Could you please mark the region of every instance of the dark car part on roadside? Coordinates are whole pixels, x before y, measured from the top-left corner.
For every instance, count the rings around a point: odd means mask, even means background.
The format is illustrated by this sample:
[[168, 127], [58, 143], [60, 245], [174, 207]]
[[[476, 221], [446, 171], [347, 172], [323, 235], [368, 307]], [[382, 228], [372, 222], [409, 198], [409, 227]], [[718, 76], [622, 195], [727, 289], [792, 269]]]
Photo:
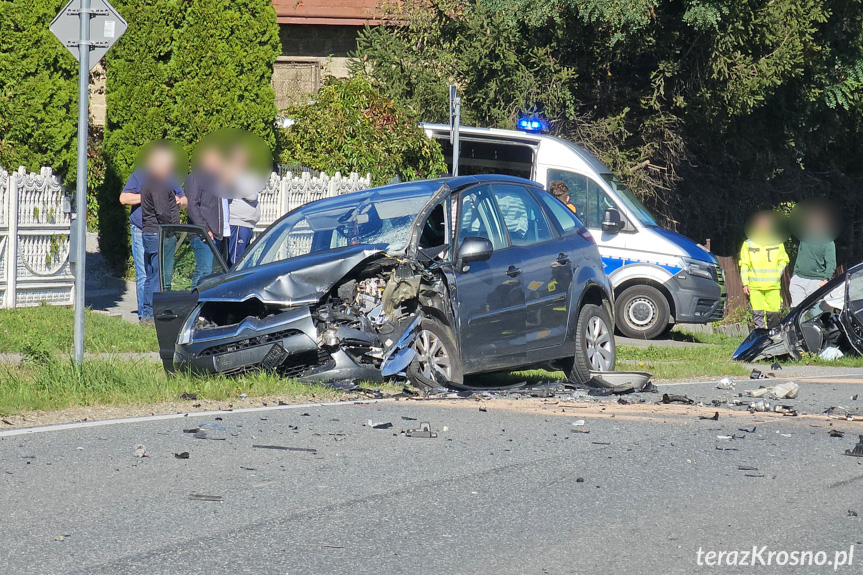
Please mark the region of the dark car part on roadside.
[[694, 404], [694, 400], [691, 399], [684, 395], [670, 394], [666, 393], [662, 395], [661, 403], [666, 404], [676, 403], [687, 404]]
[[858, 443], [854, 446], [853, 450], [846, 450], [843, 454], [856, 457], [863, 457], [863, 435], [860, 435], [859, 438]]
[[832, 279], [804, 300], [787, 314], [777, 326], [769, 330], [754, 329], [732, 355], [733, 359], [741, 361], [775, 360], [783, 357], [797, 362], [806, 354], [822, 355], [826, 359], [834, 359], [848, 354], [860, 356], [863, 351], [863, 262], [850, 268], [847, 272]]

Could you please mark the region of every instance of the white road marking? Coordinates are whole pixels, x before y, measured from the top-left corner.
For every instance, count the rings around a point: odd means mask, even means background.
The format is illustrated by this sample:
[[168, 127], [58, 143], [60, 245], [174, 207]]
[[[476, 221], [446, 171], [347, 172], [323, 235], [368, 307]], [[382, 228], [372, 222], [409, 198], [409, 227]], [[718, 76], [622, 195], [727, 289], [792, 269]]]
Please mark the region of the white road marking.
[[222, 416], [233, 414], [295, 409], [305, 409], [319, 407], [372, 404], [388, 400], [371, 399], [373, 400], [360, 400], [280, 405], [243, 408], [228, 410], [218, 410], [167, 414], [93, 421], [88, 421], [24, 428], [19, 428], [0, 431], [0, 437], [6, 437], [67, 430], [114, 425], [197, 417]]

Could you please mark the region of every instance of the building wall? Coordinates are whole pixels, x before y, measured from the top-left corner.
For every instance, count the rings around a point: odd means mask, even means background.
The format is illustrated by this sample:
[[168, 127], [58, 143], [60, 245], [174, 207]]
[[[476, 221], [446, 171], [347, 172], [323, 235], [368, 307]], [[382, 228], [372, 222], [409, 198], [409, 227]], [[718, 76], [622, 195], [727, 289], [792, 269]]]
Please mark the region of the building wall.
[[318, 90], [323, 79], [328, 76], [345, 77], [349, 76], [348, 65], [348, 54], [355, 49], [357, 37], [362, 27], [356, 26], [314, 24], [280, 24], [281, 55], [274, 66], [273, 85], [276, 94], [276, 105], [280, 110], [291, 104], [303, 102]]

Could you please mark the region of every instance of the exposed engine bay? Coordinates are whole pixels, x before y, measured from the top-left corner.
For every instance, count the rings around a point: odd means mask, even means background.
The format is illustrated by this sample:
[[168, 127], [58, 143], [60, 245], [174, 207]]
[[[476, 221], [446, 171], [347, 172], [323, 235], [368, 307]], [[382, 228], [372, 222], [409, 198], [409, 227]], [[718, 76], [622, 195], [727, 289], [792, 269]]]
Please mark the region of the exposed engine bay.
[[[447, 290], [442, 275], [429, 257], [429, 266], [380, 254], [365, 261], [330, 288], [326, 294], [314, 303], [263, 303], [259, 297], [250, 297], [242, 301], [206, 300], [200, 303], [197, 313], [192, 314], [186, 343], [196, 348], [196, 359], [207, 358], [206, 369], [224, 373], [234, 373], [250, 369], [270, 370], [285, 376], [323, 380], [343, 378], [376, 380], [402, 374], [413, 359], [415, 353], [411, 346], [413, 335], [423, 316], [422, 305], [444, 310]], [[217, 341], [217, 345], [207, 346], [207, 341]]]

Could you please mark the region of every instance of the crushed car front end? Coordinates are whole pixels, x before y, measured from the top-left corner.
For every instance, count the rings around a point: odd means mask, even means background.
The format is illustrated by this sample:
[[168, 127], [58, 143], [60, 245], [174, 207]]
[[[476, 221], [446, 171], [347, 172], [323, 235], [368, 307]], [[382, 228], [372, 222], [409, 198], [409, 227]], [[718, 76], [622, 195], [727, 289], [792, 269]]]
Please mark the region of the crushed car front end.
[[202, 373], [233, 374], [254, 369], [272, 371], [283, 376], [310, 381], [366, 380], [377, 381], [403, 371], [413, 358], [412, 339], [422, 316], [417, 302], [421, 276], [416, 268], [408, 262], [387, 257], [382, 251], [367, 247], [354, 247], [272, 265], [253, 274], [230, 273], [215, 285], [201, 290], [196, 307], [186, 319], [178, 335], [174, 357], [174, 370]]

